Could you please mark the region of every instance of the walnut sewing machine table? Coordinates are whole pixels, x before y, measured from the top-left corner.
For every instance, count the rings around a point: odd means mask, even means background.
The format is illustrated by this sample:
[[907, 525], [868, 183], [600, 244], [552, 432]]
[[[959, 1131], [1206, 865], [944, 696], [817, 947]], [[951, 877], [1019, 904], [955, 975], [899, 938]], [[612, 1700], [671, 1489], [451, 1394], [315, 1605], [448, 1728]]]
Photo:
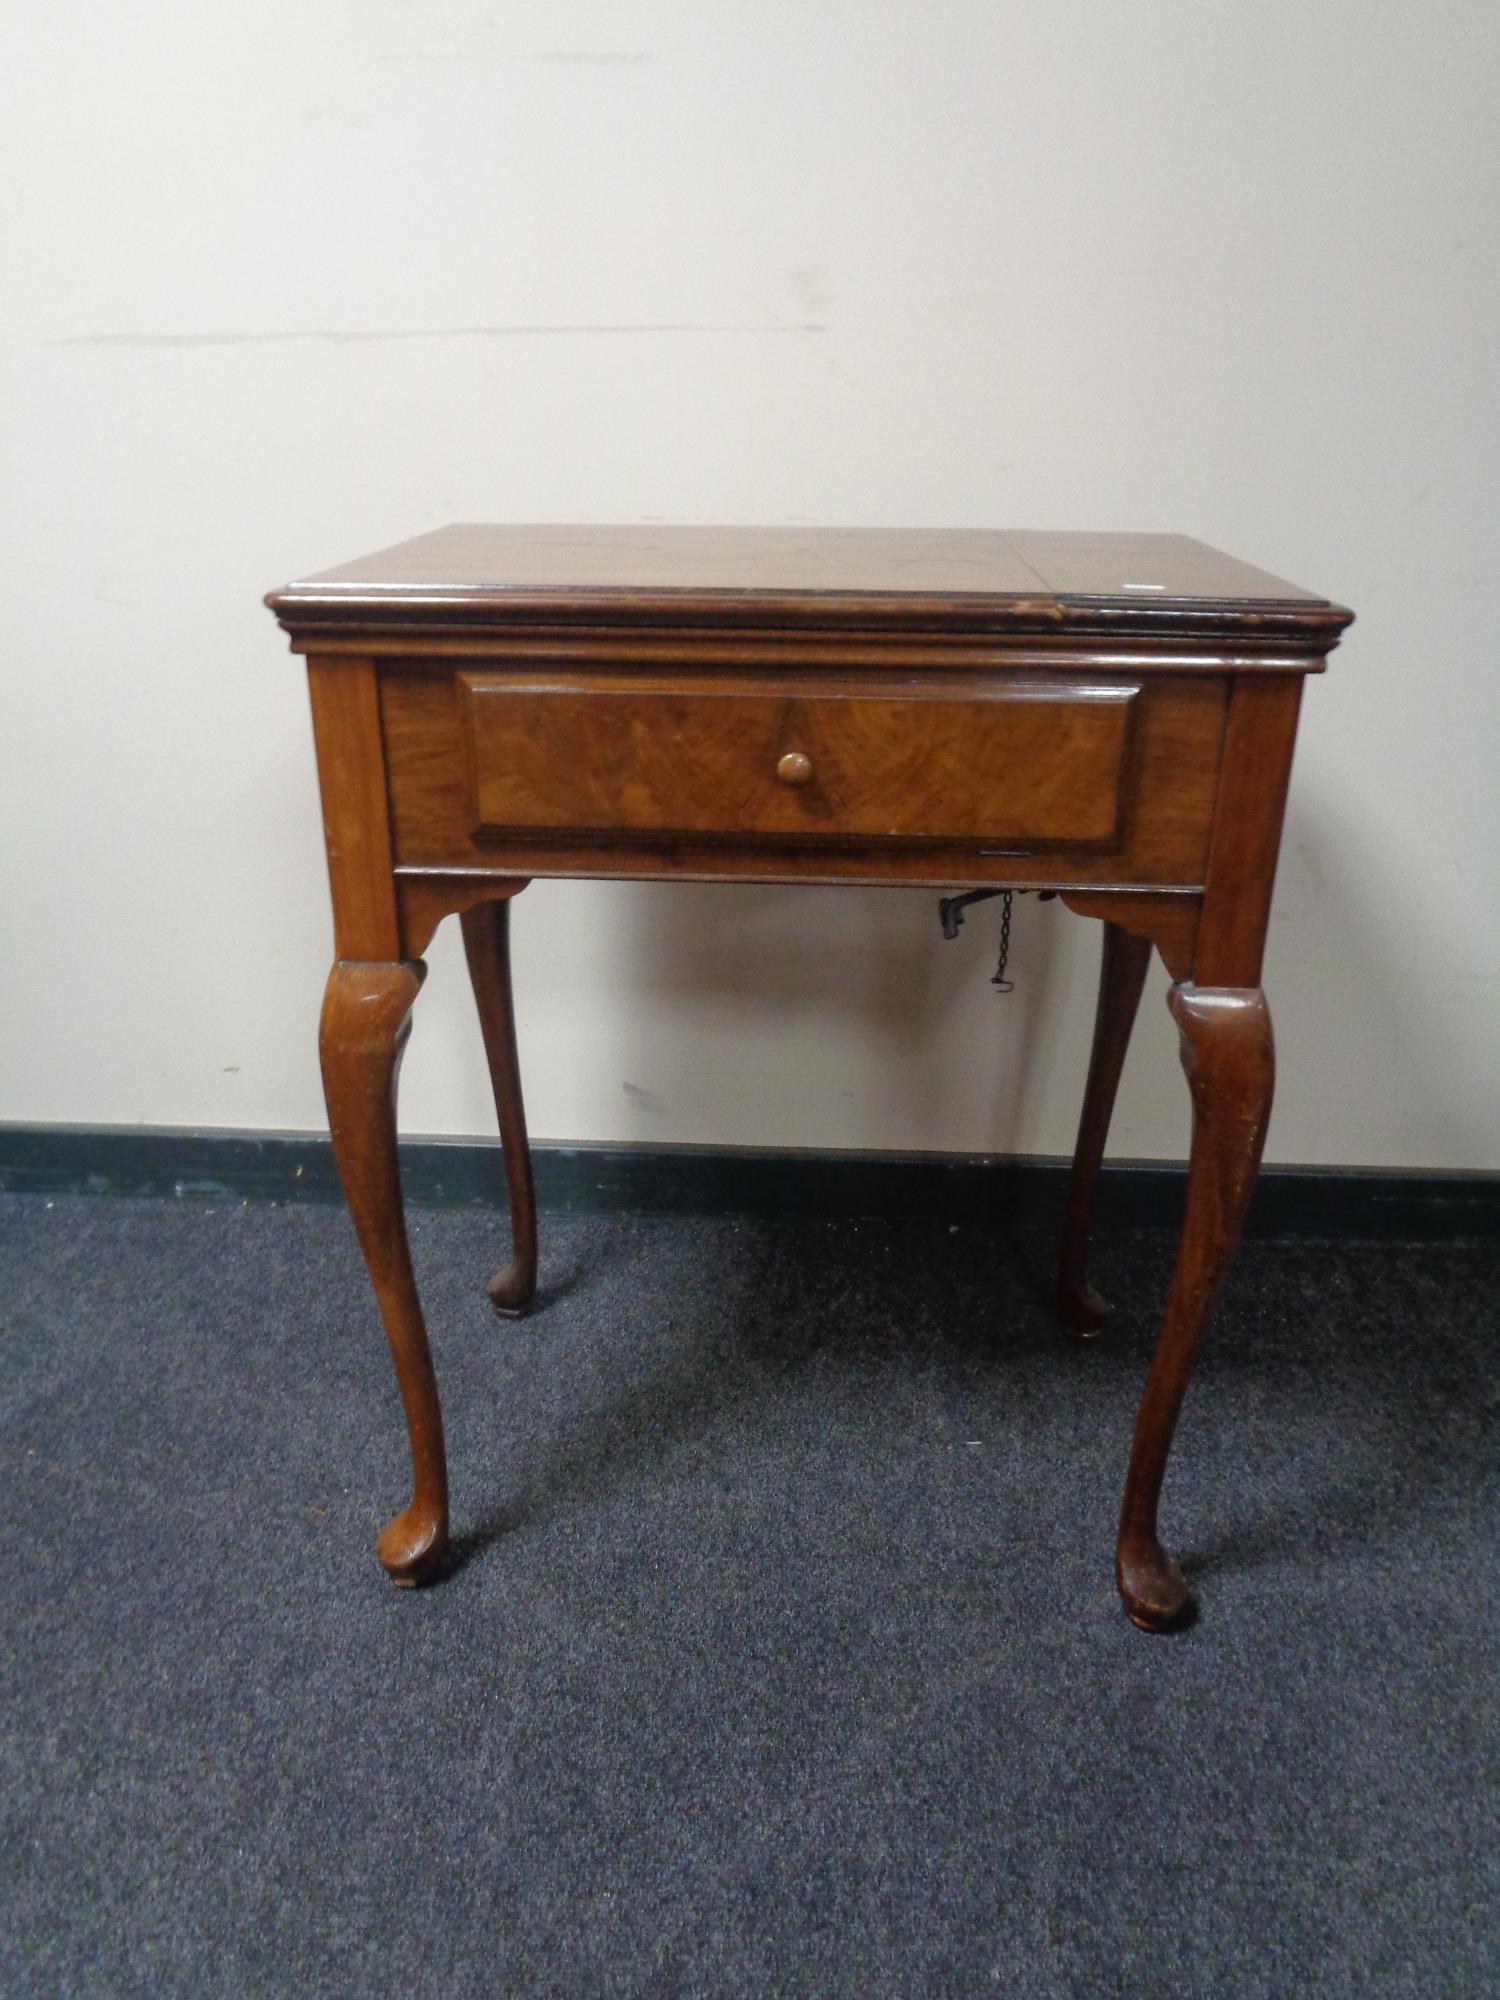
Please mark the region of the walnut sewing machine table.
[[404, 1227], [395, 1120], [396, 1075], [431, 936], [444, 915], [459, 912], [497, 1106], [510, 1199], [513, 1259], [488, 1287], [499, 1312], [522, 1312], [535, 1287], [535, 1217], [509, 976], [508, 900], [536, 877], [1046, 888], [1105, 926], [1098, 1017], [1060, 1244], [1059, 1313], [1074, 1335], [1095, 1333], [1105, 1309], [1084, 1275], [1089, 1212], [1123, 1060], [1153, 944], [1166, 964], [1193, 1110], [1191, 1156], [1181, 1245], [1129, 1457], [1115, 1571], [1127, 1614], [1146, 1629], [1171, 1625], [1189, 1603], [1182, 1571], [1157, 1539], [1157, 1506], [1167, 1455], [1208, 1307], [1239, 1232], [1261, 1153], [1275, 1070], [1261, 963], [1303, 680], [1322, 667], [1351, 613], [1183, 537], [987, 532], [453, 526], [273, 593], [267, 600], [308, 665], [333, 907], [335, 956], [321, 1018], [321, 1052], [333, 1148], [395, 1360], [413, 1454], [413, 1498], [378, 1536], [379, 1560], [398, 1584], [431, 1576], [447, 1553], [448, 1495], [440, 1404]]

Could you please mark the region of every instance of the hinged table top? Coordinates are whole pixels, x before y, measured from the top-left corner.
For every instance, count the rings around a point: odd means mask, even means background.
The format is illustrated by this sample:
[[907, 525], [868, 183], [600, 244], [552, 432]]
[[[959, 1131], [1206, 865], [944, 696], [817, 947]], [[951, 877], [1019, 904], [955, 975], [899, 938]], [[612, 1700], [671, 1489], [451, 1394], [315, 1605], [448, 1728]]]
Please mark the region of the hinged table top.
[[684, 526], [538, 526], [455, 524], [287, 585], [266, 600], [292, 632], [499, 628], [616, 624], [771, 630], [1074, 631], [1125, 635], [1222, 633], [1297, 640], [1328, 651], [1352, 615], [1323, 598], [1185, 536], [1035, 531]]

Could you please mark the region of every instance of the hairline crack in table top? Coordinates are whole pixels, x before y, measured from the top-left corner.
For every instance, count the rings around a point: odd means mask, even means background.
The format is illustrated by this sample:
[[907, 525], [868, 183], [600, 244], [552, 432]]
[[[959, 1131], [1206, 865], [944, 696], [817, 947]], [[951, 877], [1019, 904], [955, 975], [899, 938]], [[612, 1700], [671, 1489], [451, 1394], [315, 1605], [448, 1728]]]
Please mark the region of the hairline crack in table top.
[[615, 621], [792, 629], [893, 626], [927, 630], [1246, 631], [1314, 640], [1328, 651], [1351, 615], [1323, 598], [1184, 536], [1032, 531], [681, 526], [541, 526], [454, 524], [288, 585], [266, 597], [285, 627], [350, 630], [417, 624], [472, 627]]

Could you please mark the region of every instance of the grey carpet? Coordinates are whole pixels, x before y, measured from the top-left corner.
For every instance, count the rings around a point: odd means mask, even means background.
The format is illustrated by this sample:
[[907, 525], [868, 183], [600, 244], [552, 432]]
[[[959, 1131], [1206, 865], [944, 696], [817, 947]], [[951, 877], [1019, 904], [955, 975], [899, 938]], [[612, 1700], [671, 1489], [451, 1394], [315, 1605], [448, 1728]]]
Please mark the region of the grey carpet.
[[341, 1211], [11, 1197], [0, 1200], [6, 1537], [0, 1975], [10, 1995], [1111, 1995], [1482, 1995], [1496, 1992], [1496, 1246], [1249, 1245], [1232, 1275], [1189, 1403], [1164, 1507], [1169, 1537], [1198, 1582], [1202, 1616], [1179, 1636], [1149, 1639], [1124, 1623], [1109, 1576], [1113, 1520], [1133, 1410], [1171, 1247], [1160, 1235], [1106, 1240], [1096, 1270], [1120, 1308], [1107, 1338], [1080, 1352], [1055, 1335], [1044, 1307], [1048, 1246], [1030, 1237], [927, 1226], [544, 1220], [542, 1309], [520, 1325], [495, 1322], [479, 1293], [503, 1229], [479, 1214], [418, 1212], [414, 1232], [448, 1414], [461, 1564], [439, 1588], [395, 1593], [373, 1563], [373, 1530], [404, 1494], [402, 1432], [382, 1340]]

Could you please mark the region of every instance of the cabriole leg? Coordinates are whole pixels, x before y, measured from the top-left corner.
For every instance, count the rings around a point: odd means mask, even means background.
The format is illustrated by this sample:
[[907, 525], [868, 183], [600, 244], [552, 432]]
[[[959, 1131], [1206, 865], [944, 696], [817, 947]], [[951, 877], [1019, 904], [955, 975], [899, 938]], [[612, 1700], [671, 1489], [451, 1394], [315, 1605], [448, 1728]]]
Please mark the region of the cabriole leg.
[[1173, 987], [1168, 1000], [1180, 1033], [1182, 1058], [1192, 1095], [1193, 1129], [1186, 1207], [1178, 1257], [1162, 1325], [1139, 1410], [1124, 1495], [1116, 1563], [1117, 1582], [1127, 1614], [1142, 1629], [1162, 1629], [1180, 1620], [1190, 1598], [1181, 1570], [1157, 1539], [1157, 1510], [1166, 1461], [1208, 1310], [1241, 1228], [1263, 1148], [1274, 1085], [1274, 1053], [1269, 1009], [1259, 988], [1209, 988], [1184, 984]]
[[532, 1170], [519, 1068], [509, 951], [509, 900], [484, 902], [461, 913], [465, 949], [495, 1098], [509, 1198], [513, 1260], [490, 1280], [486, 1289], [496, 1311], [511, 1317], [523, 1313], [534, 1295], [537, 1269], [536, 1221]]
[[428, 1577], [441, 1565], [447, 1549], [448, 1501], [444, 1439], [437, 1387], [409, 1252], [397, 1155], [396, 1086], [413, 1004], [426, 972], [424, 964], [340, 962], [333, 966], [326, 989], [320, 1028], [320, 1051], [333, 1146], [340, 1176], [391, 1348], [410, 1438], [414, 1487], [410, 1503], [387, 1524], [377, 1539], [377, 1556], [395, 1584], [412, 1585]]
[[1151, 954], [1151, 941], [1106, 920], [1103, 926], [1103, 950], [1093, 1046], [1074, 1157], [1067, 1190], [1059, 1253], [1058, 1310], [1065, 1329], [1082, 1338], [1097, 1333], [1108, 1311], [1106, 1303], [1086, 1279], [1086, 1262], [1092, 1206], [1119, 1082]]

